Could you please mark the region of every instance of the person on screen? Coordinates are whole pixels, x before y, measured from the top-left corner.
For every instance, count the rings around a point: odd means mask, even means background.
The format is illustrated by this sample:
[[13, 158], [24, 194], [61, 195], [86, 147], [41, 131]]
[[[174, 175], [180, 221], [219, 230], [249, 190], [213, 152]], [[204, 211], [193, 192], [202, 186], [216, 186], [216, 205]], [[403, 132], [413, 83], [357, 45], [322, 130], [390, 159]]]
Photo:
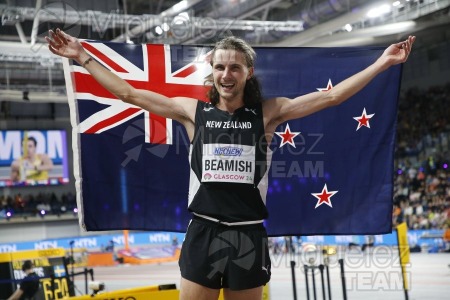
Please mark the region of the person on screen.
[[38, 291], [40, 283], [39, 282], [39, 276], [35, 273], [33, 269], [34, 265], [30, 260], [27, 260], [23, 263], [22, 268], [23, 272], [26, 274], [25, 278], [21, 280], [19, 288], [6, 300], [21, 300], [34, 299], [34, 297]]
[[53, 167], [53, 163], [51, 159], [45, 154], [40, 154], [36, 153], [37, 142], [34, 137], [29, 137], [25, 140], [24, 147], [26, 144], [26, 151], [23, 151], [23, 156], [15, 160], [11, 165], [11, 172], [10, 177], [13, 182], [20, 182], [28, 180], [44, 180], [48, 179], [48, 173]]

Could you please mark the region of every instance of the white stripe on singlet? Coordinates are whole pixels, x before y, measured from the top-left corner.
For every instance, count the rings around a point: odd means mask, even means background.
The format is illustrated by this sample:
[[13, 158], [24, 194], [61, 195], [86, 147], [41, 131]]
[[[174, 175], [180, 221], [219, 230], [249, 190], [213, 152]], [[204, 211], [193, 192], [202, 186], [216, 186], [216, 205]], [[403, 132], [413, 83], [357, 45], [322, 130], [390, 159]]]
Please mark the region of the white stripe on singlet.
[[221, 221], [217, 219], [204, 215], [193, 212], [194, 215], [199, 217], [216, 223], [221, 224], [228, 226], [235, 226], [248, 225], [259, 224], [264, 222], [264, 220], [245, 221], [241, 222], [227, 222]]

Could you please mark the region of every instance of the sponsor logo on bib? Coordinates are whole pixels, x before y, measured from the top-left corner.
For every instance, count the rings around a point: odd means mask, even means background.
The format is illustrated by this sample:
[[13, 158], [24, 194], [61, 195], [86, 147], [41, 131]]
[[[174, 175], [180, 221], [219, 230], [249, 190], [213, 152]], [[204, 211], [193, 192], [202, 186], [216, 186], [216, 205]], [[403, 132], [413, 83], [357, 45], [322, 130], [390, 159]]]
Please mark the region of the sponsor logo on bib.
[[255, 146], [220, 144], [203, 144], [202, 175], [202, 182], [221, 182], [240, 183], [253, 184], [255, 168]]

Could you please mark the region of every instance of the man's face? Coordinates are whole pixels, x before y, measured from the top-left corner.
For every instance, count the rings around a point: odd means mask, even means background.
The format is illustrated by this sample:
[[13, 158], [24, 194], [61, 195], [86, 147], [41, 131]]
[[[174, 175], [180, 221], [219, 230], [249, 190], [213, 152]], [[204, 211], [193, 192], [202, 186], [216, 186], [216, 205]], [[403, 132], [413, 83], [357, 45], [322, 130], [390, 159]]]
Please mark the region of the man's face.
[[247, 80], [250, 79], [253, 73], [253, 68], [248, 68], [245, 59], [244, 54], [235, 50], [226, 50], [220, 49], [215, 52], [213, 60], [213, 72], [214, 84], [221, 98], [226, 100], [243, 99], [243, 94], [245, 86]]
[[27, 153], [29, 157], [35, 154], [36, 152], [36, 147], [33, 141], [29, 140], [27, 142]]

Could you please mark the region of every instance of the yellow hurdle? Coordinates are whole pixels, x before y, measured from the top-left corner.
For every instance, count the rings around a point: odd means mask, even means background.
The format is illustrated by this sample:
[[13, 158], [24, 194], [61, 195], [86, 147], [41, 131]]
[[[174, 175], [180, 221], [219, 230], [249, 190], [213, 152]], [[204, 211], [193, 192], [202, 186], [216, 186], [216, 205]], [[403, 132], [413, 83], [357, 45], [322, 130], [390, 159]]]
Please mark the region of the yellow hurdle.
[[[108, 292], [101, 292], [95, 295], [88, 295], [72, 297], [65, 299], [74, 300], [85, 300], [100, 299], [135, 300], [178, 300], [180, 291], [178, 290], [159, 290], [160, 286], [150, 286], [144, 287], [134, 288], [119, 290]], [[270, 289], [268, 283], [263, 289], [263, 300], [270, 300]], [[223, 294], [222, 289], [218, 300], [223, 300]]]
[[107, 292], [100, 292], [95, 295], [86, 295], [66, 298], [64, 299], [77, 300], [107, 299], [124, 300], [179, 300], [179, 290], [175, 289], [169, 290], [160, 290], [160, 285], [155, 286], [141, 287], [113, 291]]

